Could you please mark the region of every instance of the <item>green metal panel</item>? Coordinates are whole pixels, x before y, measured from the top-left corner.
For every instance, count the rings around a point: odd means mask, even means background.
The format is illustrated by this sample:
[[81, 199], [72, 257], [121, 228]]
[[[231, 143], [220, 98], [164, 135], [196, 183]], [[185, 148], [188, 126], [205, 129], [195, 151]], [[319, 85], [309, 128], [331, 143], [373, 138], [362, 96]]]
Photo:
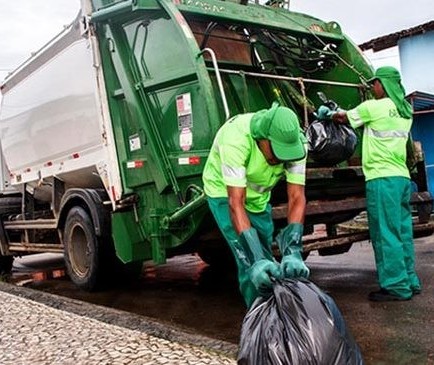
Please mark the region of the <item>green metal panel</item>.
[[148, 259], [152, 257], [149, 249], [149, 245], [144, 245], [144, 236], [140, 228], [135, 219], [134, 212], [126, 212], [122, 213], [114, 213], [112, 216], [112, 235], [118, 257], [125, 263], [140, 260]]
[[[157, 263], [165, 262], [165, 250], [183, 243], [196, 231], [203, 217], [203, 209], [197, 208], [186, 221], [172, 225], [170, 231], [161, 229], [161, 221], [164, 216], [179, 209], [184, 204], [189, 184], [200, 183], [201, 175], [208, 150], [213, 138], [213, 127], [209, 124], [210, 114], [217, 120], [221, 120], [204, 60], [195, 56], [200, 52], [194, 39], [188, 40], [180, 23], [181, 15], [170, 14], [155, 2], [148, 7], [142, 2], [140, 7], [125, 2], [114, 6], [112, 15], [109, 7], [94, 14], [97, 24], [105, 75], [110, 98], [109, 102], [118, 152], [123, 184], [126, 193], [134, 193], [139, 197], [134, 214], [129, 213], [115, 214], [113, 220], [114, 237], [118, 253], [124, 261], [135, 261], [144, 252]], [[192, 105], [190, 120], [185, 121], [178, 115], [177, 100], [187, 95]], [[135, 234], [132, 238], [141, 239], [141, 243], [121, 237], [136, 216], [139, 220], [133, 224], [145, 233], [146, 237]], [[180, 144], [182, 126], [188, 126], [193, 135], [189, 151], [184, 151]], [[173, 58], [173, 49], [184, 50]], [[129, 248], [130, 243], [133, 247], [142, 247], [143, 251]], [[166, 9], [173, 10], [170, 4], [165, 4]]]

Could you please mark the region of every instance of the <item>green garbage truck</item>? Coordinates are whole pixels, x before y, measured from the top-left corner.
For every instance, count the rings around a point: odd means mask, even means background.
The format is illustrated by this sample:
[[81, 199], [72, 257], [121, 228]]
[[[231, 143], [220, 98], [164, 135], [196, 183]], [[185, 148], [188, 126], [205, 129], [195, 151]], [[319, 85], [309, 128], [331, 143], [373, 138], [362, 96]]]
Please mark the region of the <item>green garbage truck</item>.
[[[351, 108], [370, 96], [366, 81], [372, 74], [372, 69], [359, 50], [335, 22], [325, 22], [310, 16], [290, 11], [286, 3], [277, 1], [263, 5], [244, 1], [196, 0], [82, 0], [80, 13], [68, 27], [9, 75], [1, 85], [0, 134], [1, 153], [0, 202], [0, 272], [10, 272], [14, 257], [41, 252], [63, 252], [68, 273], [74, 283], [85, 290], [94, 290], [113, 274], [131, 276], [138, 274], [147, 259], [160, 264], [173, 255], [196, 251], [209, 263], [231, 257], [208, 210], [202, 187], [201, 175], [214, 137], [220, 126], [233, 115], [268, 108], [274, 100], [291, 108], [298, 114], [303, 129], [315, 119], [313, 112], [321, 103], [319, 91], [338, 102], [342, 108]], [[325, 225], [327, 235], [319, 239], [306, 239], [304, 251], [319, 250], [322, 255], [347, 251], [353, 242], [366, 238], [366, 232], [340, 235], [335, 226], [365, 210], [363, 173], [360, 168], [360, 144], [349, 159], [331, 166], [308, 160], [306, 226]], [[428, 227], [432, 200], [427, 191], [422, 149], [409, 142], [409, 160], [415, 185], [414, 201], [418, 212], [417, 226]], [[274, 190], [272, 205], [276, 227], [284, 224], [286, 207], [284, 182]]]

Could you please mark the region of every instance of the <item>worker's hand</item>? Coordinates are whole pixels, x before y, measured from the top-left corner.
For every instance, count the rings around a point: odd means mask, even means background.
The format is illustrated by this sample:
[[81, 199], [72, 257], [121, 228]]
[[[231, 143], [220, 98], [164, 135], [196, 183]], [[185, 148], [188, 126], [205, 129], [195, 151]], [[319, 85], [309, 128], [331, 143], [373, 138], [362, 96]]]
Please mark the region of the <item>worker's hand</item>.
[[284, 278], [294, 278], [301, 277], [308, 278], [310, 272], [308, 268], [305, 264], [302, 257], [303, 245], [302, 246], [303, 229], [303, 224], [299, 223], [290, 223], [283, 229], [279, 233], [276, 238], [276, 241], [279, 247], [282, 256], [281, 267], [282, 274]]
[[295, 253], [283, 256], [281, 263], [281, 269], [283, 277], [288, 279], [291, 278], [300, 278], [298, 277], [308, 278], [310, 274], [310, 270], [309, 269], [304, 262], [299, 252], [295, 252]]
[[253, 264], [249, 270], [249, 275], [250, 279], [260, 295], [263, 296], [268, 296], [272, 291], [272, 278], [279, 279], [281, 278], [281, 273], [279, 265], [275, 262], [267, 259], [261, 259]]
[[324, 105], [321, 105], [318, 109], [316, 113], [318, 120], [331, 120], [336, 111], [331, 110], [328, 106]]

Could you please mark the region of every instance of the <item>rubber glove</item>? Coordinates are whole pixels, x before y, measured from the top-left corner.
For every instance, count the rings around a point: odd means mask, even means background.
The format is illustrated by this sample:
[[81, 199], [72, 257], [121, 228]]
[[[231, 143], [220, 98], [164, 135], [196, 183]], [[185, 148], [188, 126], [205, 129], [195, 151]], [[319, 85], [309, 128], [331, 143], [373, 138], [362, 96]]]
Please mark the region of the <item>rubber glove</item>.
[[261, 296], [264, 296], [272, 292], [272, 278], [281, 279], [281, 274], [279, 265], [275, 262], [266, 258], [264, 254], [260, 240], [256, 229], [250, 228], [240, 233], [239, 241], [246, 257], [251, 266], [248, 271], [249, 277], [255, 287]]
[[282, 255], [281, 268], [282, 274], [284, 278], [294, 278], [301, 277], [308, 278], [310, 273], [309, 269], [304, 262], [302, 255], [303, 246], [302, 248], [303, 225], [300, 223], [291, 223], [286, 227], [277, 235], [276, 240]]
[[318, 109], [316, 113], [318, 120], [331, 120], [333, 115], [338, 111], [336, 111], [331, 110], [328, 106], [322, 105], [318, 108]]
[[272, 284], [273, 286], [272, 277], [277, 279], [281, 277], [281, 272], [279, 266], [276, 262], [266, 259], [261, 259], [253, 264], [249, 270], [249, 276], [251, 281], [260, 295], [266, 297], [272, 293]]

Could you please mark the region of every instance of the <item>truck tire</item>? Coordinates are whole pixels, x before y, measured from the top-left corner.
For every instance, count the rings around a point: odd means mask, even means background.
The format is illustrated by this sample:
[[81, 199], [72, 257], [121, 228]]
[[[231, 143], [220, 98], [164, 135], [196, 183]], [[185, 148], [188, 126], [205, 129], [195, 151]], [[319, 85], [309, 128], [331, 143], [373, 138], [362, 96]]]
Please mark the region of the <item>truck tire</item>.
[[12, 270], [14, 257], [12, 256], [4, 256], [0, 255], [0, 276], [6, 275], [10, 274]]
[[99, 288], [102, 283], [102, 271], [101, 252], [102, 250], [99, 238], [95, 234], [93, 222], [87, 211], [81, 207], [73, 207], [69, 212], [67, 216], [64, 231], [64, 253], [67, 272], [72, 282], [80, 288], [87, 291], [93, 291]]

